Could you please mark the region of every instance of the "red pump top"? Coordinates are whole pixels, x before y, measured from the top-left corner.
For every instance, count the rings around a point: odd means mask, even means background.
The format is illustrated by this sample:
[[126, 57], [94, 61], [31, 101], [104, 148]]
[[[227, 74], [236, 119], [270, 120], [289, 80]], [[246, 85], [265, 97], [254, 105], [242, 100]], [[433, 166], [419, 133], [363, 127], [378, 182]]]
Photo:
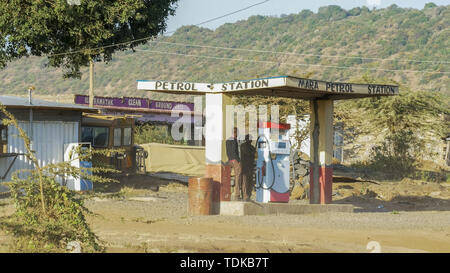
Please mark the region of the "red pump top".
[[290, 124], [283, 123], [265, 122], [259, 122], [258, 124], [258, 128], [273, 128], [281, 130], [288, 130], [292, 127], [291, 126]]

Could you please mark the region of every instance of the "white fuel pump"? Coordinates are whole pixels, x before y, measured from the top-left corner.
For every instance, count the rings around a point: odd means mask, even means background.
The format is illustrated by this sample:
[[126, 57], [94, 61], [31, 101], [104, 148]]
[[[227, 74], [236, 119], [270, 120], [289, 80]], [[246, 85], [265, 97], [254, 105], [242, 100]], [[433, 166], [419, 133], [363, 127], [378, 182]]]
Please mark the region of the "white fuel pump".
[[[256, 165], [256, 201], [264, 203], [273, 202], [282, 202], [287, 203], [289, 199], [290, 159], [290, 144], [287, 132], [290, 128], [290, 124], [280, 124], [269, 122], [261, 122], [258, 127], [258, 138], [256, 142], [258, 157]], [[273, 133], [273, 129], [278, 129], [278, 135]]]
[[[69, 162], [73, 166], [79, 168], [83, 168], [82, 172], [84, 172], [89, 175], [92, 175], [90, 168], [92, 168], [92, 161], [83, 161], [79, 159], [78, 153], [83, 153], [83, 152], [91, 149], [91, 143], [70, 143], [64, 145], [65, 152], [64, 153], [64, 161]], [[64, 186], [65, 184], [70, 190], [81, 191], [88, 191], [93, 189], [93, 185], [92, 181], [84, 178], [78, 177], [77, 178], [70, 175], [65, 178]]]

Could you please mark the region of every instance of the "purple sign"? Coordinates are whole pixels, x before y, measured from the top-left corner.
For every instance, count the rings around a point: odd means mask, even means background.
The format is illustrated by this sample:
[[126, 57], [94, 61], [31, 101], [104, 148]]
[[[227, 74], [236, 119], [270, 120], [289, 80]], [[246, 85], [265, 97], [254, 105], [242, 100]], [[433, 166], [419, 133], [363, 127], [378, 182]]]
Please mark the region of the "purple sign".
[[[101, 107], [127, 108], [147, 109], [162, 110], [173, 110], [174, 108], [180, 110], [189, 109], [190, 111], [194, 111], [194, 104], [192, 103], [181, 102], [161, 101], [155, 101], [145, 98], [140, 98], [124, 97], [120, 98], [116, 97], [102, 97], [94, 96], [94, 105]], [[83, 95], [75, 95], [75, 104], [89, 105], [89, 96]]]
[[194, 111], [194, 104], [192, 103], [180, 102], [160, 101], [150, 101], [150, 103], [149, 108], [152, 109], [167, 110], [171, 110], [175, 109], [180, 110], [189, 109], [190, 111]]
[[[145, 113], [139, 113], [140, 116], [136, 118], [136, 121], [141, 122], [153, 122], [164, 123], [168, 123], [172, 124], [178, 121], [179, 121], [180, 116], [175, 116], [173, 117], [169, 114], [165, 114]], [[105, 114], [112, 115], [120, 116], [120, 113], [114, 111], [109, 110], [111, 111], [106, 110]], [[192, 124], [194, 123], [194, 118], [192, 115], [189, 119], [189, 123]]]

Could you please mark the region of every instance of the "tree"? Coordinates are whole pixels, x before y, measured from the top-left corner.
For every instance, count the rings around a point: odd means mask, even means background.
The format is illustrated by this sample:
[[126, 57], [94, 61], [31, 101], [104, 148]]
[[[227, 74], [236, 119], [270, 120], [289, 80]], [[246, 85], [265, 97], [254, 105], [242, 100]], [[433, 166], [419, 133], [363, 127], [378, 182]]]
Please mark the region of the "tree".
[[438, 6], [434, 3], [432, 2], [428, 2], [430, 3], [426, 3], [424, 7], [424, 9], [434, 8]]
[[[450, 99], [435, 92], [412, 91], [400, 86], [402, 90], [399, 95], [391, 97], [368, 98], [359, 100], [342, 102], [336, 105], [336, 119], [344, 122], [347, 129], [351, 134], [384, 135], [384, 140], [373, 147], [371, 158], [369, 163], [372, 169], [383, 171], [388, 177], [397, 178], [404, 176], [414, 177], [414, 172], [424, 154], [428, 153], [425, 148], [425, 143], [431, 138], [440, 138], [446, 135], [450, 126], [449, 122], [444, 119], [444, 115], [449, 115]], [[360, 82], [368, 83], [383, 82], [387, 84], [396, 83], [385, 79], [374, 79], [365, 74]]]
[[318, 16], [320, 16], [322, 18], [329, 20], [338, 20], [345, 19], [348, 15], [347, 11], [343, 9], [339, 6], [335, 5], [328, 5], [330, 6], [320, 7], [318, 11]]
[[[81, 0], [75, 5], [71, 4], [66, 0], [10, 0], [0, 2], [0, 68], [4, 68], [8, 62], [30, 55], [38, 56], [47, 55], [50, 66], [65, 68], [65, 77], [81, 77], [80, 68], [88, 65], [91, 59], [98, 61], [110, 61], [114, 52], [118, 50], [131, 49], [138, 45], [146, 42], [148, 37], [155, 36], [165, 30], [167, 17], [174, 14], [177, 0]], [[68, 52], [74, 52], [71, 54], [64, 54]]]

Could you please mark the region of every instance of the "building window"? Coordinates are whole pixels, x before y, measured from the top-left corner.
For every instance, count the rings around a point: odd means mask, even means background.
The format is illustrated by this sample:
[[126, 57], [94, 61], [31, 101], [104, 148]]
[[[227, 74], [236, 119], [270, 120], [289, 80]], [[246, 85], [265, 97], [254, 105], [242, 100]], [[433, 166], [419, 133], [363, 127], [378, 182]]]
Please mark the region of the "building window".
[[132, 144], [132, 128], [124, 128], [124, 137], [123, 144], [124, 146], [128, 146]]
[[109, 128], [103, 127], [82, 127], [82, 142], [89, 142], [94, 147], [107, 147], [108, 143]]
[[115, 147], [120, 146], [121, 146], [122, 136], [122, 129], [120, 128], [115, 128], [114, 131], [114, 145]]
[[4, 125], [0, 125], [0, 153], [7, 153], [7, 145], [8, 135], [7, 133], [8, 127]]

